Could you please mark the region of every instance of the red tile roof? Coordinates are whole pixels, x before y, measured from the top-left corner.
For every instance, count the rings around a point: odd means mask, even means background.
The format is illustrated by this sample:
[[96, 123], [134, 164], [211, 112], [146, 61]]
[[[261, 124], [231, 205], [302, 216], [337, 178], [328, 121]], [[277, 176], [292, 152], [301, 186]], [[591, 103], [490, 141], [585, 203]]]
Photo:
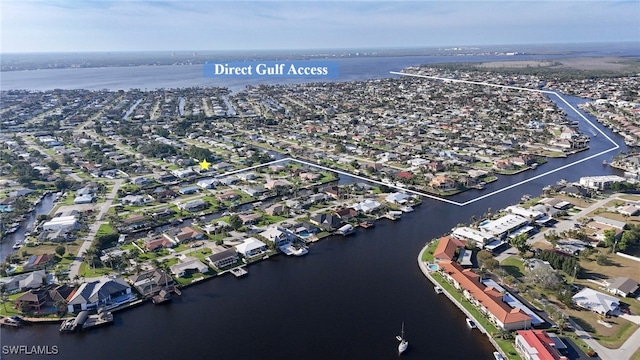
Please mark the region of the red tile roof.
[[437, 260], [452, 260], [455, 255], [455, 252], [458, 247], [464, 246], [464, 242], [460, 240], [454, 238], [448, 237], [442, 237], [434, 253], [434, 258]]
[[474, 273], [469, 269], [463, 269], [458, 263], [446, 261], [438, 263], [444, 272], [450, 276], [477, 301], [481, 304], [506, 327], [507, 324], [520, 323], [524, 324], [526, 322], [530, 323], [531, 317], [518, 308], [512, 308], [502, 300], [502, 294], [492, 287], [488, 287], [481, 283], [479, 279], [479, 275]]
[[528, 345], [537, 351], [537, 359], [542, 360], [565, 360], [568, 358], [561, 355], [555, 347], [555, 343], [548, 335], [545, 331], [539, 330], [519, 330], [517, 332]]

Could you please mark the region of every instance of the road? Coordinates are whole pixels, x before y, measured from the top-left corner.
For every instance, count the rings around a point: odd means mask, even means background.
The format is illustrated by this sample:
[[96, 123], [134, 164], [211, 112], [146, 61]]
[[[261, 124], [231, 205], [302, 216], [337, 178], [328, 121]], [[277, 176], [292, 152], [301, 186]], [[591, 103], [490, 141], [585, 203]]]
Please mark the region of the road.
[[81, 245], [75, 258], [70, 267], [69, 277], [73, 279], [76, 275], [80, 275], [79, 271], [83, 260], [83, 256], [86, 251], [92, 244], [101, 225], [109, 223], [106, 221], [102, 221], [105, 215], [108, 211], [117, 195], [117, 192], [124, 180], [122, 179], [115, 179], [112, 191], [108, 194], [105, 202], [103, 203], [94, 223], [89, 227], [89, 231]]

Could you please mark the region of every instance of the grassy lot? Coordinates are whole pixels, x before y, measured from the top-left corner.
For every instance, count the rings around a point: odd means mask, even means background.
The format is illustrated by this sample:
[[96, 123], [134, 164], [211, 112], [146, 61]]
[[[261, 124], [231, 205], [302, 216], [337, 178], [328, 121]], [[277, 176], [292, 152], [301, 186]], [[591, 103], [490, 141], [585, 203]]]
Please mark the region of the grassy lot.
[[516, 278], [520, 278], [524, 276], [524, 266], [523, 262], [519, 259], [512, 256], [500, 262], [500, 266], [508, 273]]
[[[20, 255], [25, 250], [29, 256], [33, 255], [50, 254], [55, 254], [55, 249], [59, 244], [50, 243], [40, 244], [36, 244], [30, 243], [22, 247], [19, 251]], [[78, 251], [80, 246], [74, 242], [68, 243], [60, 243], [66, 247], [66, 253], [75, 255]]]
[[102, 224], [98, 229], [96, 236], [99, 237], [104, 235], [108, 235], [117, 233], [117, 231], [115, 231], [111, 225], [107, 224]]
[[552, 197], [557, 198], [569, 202], [575, 206], [582, 208], [584, 208], [590, 206], [594, 202], [593, 200], [578, 198], [573, 197], [564, 195], [555, 195]]
[[597, 322], [599, 319], [598, 314], [585, 310], [581, 310], [565, 309], [566, 313], [578, 324], [602, 345], [608, 348], [615, 349], [619, 348], [633, 333], [639, 326], [624, 319], [613, 317], [609, 319], [603, 319], [613, 326], [609, 328]]
[[640, 347], [632, 356], [630, 360], [640, 360]]
[[633, 201], [638, 201], [640, 200], [640, 196], [639, 195], [627, 194], [623, 194], [618, 197], [621, 199]]
[[628, 217], [624, 215], [607, 211], [602, 208], [598, 208], [587, 215], [587, 217], [599, 216], [614, 220], [621, 221], [629, 224], [640, 225], [640, 217], [636, 216], [632, 216]]
[[114, 271], [110, 268], [106, 267], [96, 268], [90, 268], [87, 264], [83, 262], [80, 267], [79, 271], [79, 275], [82, 276], [89, 278], [97, 277], [109, 274], [110, 273]]

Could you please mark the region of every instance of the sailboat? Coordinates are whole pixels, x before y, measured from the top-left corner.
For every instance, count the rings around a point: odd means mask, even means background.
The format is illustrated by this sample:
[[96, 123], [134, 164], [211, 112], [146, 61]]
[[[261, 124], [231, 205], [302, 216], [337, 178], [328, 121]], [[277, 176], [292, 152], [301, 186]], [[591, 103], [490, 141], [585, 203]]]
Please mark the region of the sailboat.
[[404, 337], [404, 321], [402, 324], [401, 335], [397, 335], [396, 337], [399, 342], [400, 340], [400, 343], [398, 345], [398, 353], [401, 354], [406, 350], [408, 346], [408, 342]]

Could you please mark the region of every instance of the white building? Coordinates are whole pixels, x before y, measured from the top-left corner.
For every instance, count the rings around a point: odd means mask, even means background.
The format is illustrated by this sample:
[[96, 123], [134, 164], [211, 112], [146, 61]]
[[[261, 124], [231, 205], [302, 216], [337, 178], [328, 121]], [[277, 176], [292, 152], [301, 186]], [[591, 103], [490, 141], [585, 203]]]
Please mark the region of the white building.
[[606, 176], [601, 176], [581, 177], [579, 181], [580, 185], [585, 187], [594, 189], [603, 190], [609, 187], [616, 182], [623, 182], [628, 181], [624, 178], [619, 176], [613, 175], [608, 175]]
[[452, 235], [456, 238], [460, 240], [464, 240], [471, 241], [475, 242], [478, 247], [483, 248], [488, 244], [495, 239], [492, 233], [484, 231], [480, 231], [469, 227], [458, 227], [453, 230]]
[[518, 215], [512, 214], [508, 214], [504, 216], [492, 221], [486, 222], [480, 225], [480, 229], [490, 233], [499, 238], [500, 238], [506, 234], [515, 230], [527, 224], [529, 220]]
[[237, 252], [241, 254], [246, 257], [252, 257], [260, 254], [264, 252], [268, 249], [267, 245], [261, 241], [255, 238], [251, 237], [251, 238], [246, 239], [240, 244], [235, 246]]
[[43, 224], [43, 231], [67, 230], [76, 229], [78, 226], [78, 222], [75, 216], [61, 216], [59, 217], [55, 217], [49, 221]]

